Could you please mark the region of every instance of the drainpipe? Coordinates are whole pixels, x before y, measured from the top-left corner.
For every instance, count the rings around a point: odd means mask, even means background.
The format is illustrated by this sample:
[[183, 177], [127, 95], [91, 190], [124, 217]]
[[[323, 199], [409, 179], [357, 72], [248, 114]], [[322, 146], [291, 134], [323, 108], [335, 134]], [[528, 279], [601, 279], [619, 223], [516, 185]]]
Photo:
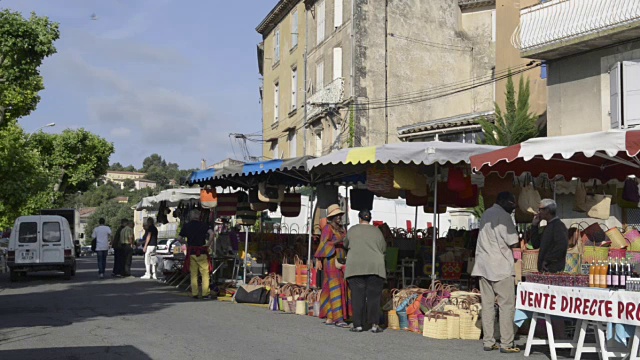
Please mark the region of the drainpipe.
[[[358, 130], [358, 126], [355, 124], [358, 122], [357, 113], [357, 105], [356, 107], [357, 97], [355, 91], [355, 29], [355, 2], [358, 0], [351, 0], [352, 4], [351, 35], [351, 95], [351, 104], [352, 102], [351, 110], [353, 113], [354, 129], [355, 129], [354, 133], [353, 146], [362, 146], [362, 142], [360, 139], [356, 144], [356, 138], [360, 132]], [[348, 125], [351, 127], [351, 124]]]
[[304, 106], [303, 132], [303, 152], [304, 156], [308, 155], [307, 152], [307, 134], [308, 130], [307, 125], [308, 107], [307, 100], [307, 93], [308, 89], [307, 84], [308, 79], [307, 74], [307, 62], [308, 40], [308, 18], [306, 6], [304, 11], [305, 17], [305, 34], [304, 59]]
[[385, 9], [384, 22], [385, 38], [384, 42], [385, 54], [385, 73], [384, 77], [385, 85], [385, 102], [384, 100], [385, 106], [384, 110], [385, 118], [385, 144], [388, 144], [389, 136], [389, 129], [388, 106], [388, 0], [385, 0]]

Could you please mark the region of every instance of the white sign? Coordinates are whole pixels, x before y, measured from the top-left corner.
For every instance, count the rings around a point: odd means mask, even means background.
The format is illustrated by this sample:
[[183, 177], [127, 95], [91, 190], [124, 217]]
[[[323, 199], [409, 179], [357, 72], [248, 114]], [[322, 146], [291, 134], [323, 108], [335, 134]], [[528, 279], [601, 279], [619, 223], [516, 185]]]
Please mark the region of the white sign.
[[605, 289], [555, 286], [522, 282], [518, 284], [516, 303], [516, 308], [521, 310], [573, 318], [640, 326], [640, 293], [623, 291], [612, 291]]

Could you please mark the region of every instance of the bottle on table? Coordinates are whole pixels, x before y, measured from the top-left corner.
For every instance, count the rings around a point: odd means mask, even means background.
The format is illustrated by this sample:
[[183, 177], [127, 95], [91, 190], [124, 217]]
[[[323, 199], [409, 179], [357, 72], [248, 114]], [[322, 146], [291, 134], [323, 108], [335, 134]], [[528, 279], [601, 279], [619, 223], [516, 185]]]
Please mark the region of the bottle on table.
[[589, 287], [595, 287], [595, 283], [594, 280], [596, 267], [595, 260], [593, 260], [589, 268]]
[[612, 288], [612, 264], [611, 257], [609, 257], [609, 261], [607, 266], [606, 277], [606, 288]]
[[598, 271], [599, 277], [599, 287], [602, 288], [607, 288], [607, 267], [605, 262], [603, 261], [600, 266]]
[[593, 287], [598, 288], [600, 287], [600, 267], [601, 263], [599, 260], [594, 266], [594, 283]]
[[614, 289], [619, 289], [619, 275], [618, 258], [616, 257], [613, 262], [612, 264], [611, 273], [611, 288]]
[[627, 267], [624, 260], [621, 260], [621, 264], [620, 269], [618, 274], [619, 278], [619, 285], [620, 289], [626, 289], [626, 279], [628, 275], [627, 268]]

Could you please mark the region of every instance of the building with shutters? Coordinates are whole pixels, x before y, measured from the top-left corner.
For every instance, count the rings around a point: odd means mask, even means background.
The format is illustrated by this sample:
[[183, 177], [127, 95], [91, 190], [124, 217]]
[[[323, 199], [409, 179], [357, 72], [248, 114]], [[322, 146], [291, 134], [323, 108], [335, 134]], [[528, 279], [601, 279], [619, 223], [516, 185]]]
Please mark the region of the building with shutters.
[[255, 30], [262, 35], [263, 40], [258, 46], [258, 59], [259, 71], [263, 78], [260, 94], [262, 103], [263, 113], [262, 126], [264, 143], [263, 154], [265, 159], [289, 158], [303, 155], [304, 113], [304, 77], [305, 63], [304, 59], [306, 39], [305, 32], [305, 8], [302, 0], [280, 0], [261, 22]]
[[547, 120], [548, 136], [555, 136], [635, 127], [640, 124], [640, 9], [638, 0], [595, 1], [591, 0], [550, 0], [521, 10], [520, 24], [513, 38], [514, 46], [519, 49], [521, 56], [545, 61], [548, 75], [547, 81], [548, 99]]

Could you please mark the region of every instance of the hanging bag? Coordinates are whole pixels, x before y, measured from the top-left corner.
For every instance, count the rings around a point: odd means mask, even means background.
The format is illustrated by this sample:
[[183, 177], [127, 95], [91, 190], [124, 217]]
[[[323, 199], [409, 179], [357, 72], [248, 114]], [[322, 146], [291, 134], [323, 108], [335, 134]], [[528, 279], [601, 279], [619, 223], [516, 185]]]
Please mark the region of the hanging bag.
[[593, 195], [587, 195], [585, 203], [587, 211], [587, 215], [592, 218], [604, 220], [608, 220], [610, 216], [610, 212], [612, 200], [612, 196], [603, 194], [595, 194]]
[[293, 264], [288, 264], [288, 261], [286, 256], [283, 257], [282, 266], [282, 280], [284, 283], [295, 284], [296, 282], [296, 266]]
[[375, 193], [389, 193], [394, 190], [393, 171], [385, 168], [379, 167], [371, 167], [367, 169], [366, 178], [367, 189]]
[[521, 190], [518, 200], [518, 205], [521, 211], [527, 213], [531, 213], [535, 214], [539, 206], [541, 199], [539, 192], [534, 188], [533, 183], [529, 183]]
[[350, 189], [350, 206], [352, 210], [360, 211], [365, 210], [373, 210], [374, 193], [366, 189]]
[[282, 216], [287, 217], [298, 217], [300, 213], [301, 209], [301, 194], [293, 193], [288, 193], [284, 195], [284, 199], [280, 204], [280, 209]]
[[237, 213], [238, 199], [238, 193], [223, 193], [218, 195], [218, 205], [216, 208], [216, 212], [218, 216], [233, 216]]
[[261, 202], [272, 203], [279, 203], [283, 201], [284, 197], [284, 192], [285, 188], [284, 186], [274, 185], [267, 184], [266, 182], [260, 182], [258, 189], [258, 197]]
[[218, 197], [215, 188], [203, 188], [200, 192], [200, 201], [202, 208], [208, 209], [212, 208], [216, 208], [218, 204]]
[[398, 165], [393, 167], [393, 188], [400, 190], [412, 190], [425, 189], [427, 184], [426, 183], [426, 177], [418, 172], [415, 167]]
[[586, 202], [586, 198], [587, 194], [585, 185], [581, 182], [583, 181], [578, 180], [577, 183], [575, 195], [574, 211], [579, 212], [585, 212], [588, 210]]
[[636, 204], [640, 203], [640, 194], [638, 188], [637, 180], [629, 178], [625, 180], [624, 185], [622, 192], [622, 199], [628, 202]]
[[454, 192], [464, 192], [468, 185], [465, 180], [464, 175], [462, 169], [455, 167], [451, 167], [448, 172], [447, 187], [448, 190]]

